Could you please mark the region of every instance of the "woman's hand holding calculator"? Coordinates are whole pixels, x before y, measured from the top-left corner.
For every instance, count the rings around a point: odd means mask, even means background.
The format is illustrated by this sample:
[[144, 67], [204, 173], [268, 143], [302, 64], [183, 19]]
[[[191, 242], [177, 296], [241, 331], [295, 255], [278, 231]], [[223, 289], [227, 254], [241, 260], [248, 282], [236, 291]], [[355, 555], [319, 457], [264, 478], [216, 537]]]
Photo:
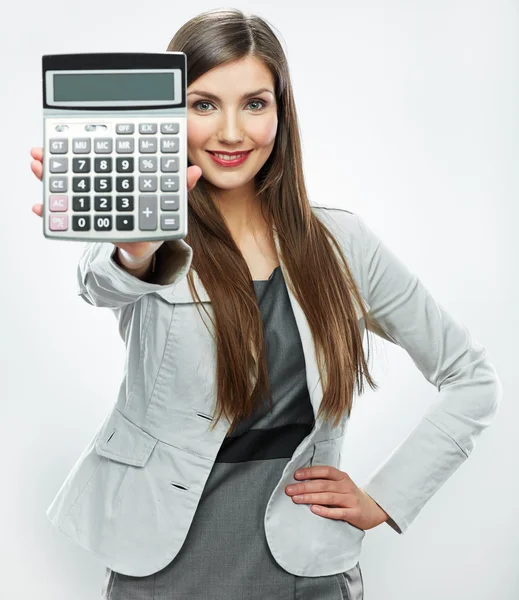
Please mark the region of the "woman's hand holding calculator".
[[[111, 242], [122, 251], [125, 263], [132, 269], [137, 269], [148, 261], [163, 243], [160, 239], [159, 241], [127, 242]], [[37, 178], [41, 181], [43, 169], [43, 147], [33, 147], [30, 152], [33, 159], [31, 165], [31, 169]], [[190, 192], [195, 186], [202, 173], [201, 167], [195, 165], [187, 168], [187, 188]], [[43, 204], [39, 203], [32, 206], [32, 211], [42, 218]]]

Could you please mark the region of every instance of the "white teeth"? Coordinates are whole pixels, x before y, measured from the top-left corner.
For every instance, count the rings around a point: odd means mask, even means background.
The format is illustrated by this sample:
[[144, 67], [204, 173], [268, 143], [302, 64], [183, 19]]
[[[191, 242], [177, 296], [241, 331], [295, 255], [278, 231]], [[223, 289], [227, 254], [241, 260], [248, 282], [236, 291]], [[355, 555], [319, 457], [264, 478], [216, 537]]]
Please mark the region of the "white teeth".
[[246, 153], [238, 155], [234, 155], [232, 156], [215, 153], [212, 153], [216, 156], [221, 159], [229, 161], [236, 160], [246, 155]]

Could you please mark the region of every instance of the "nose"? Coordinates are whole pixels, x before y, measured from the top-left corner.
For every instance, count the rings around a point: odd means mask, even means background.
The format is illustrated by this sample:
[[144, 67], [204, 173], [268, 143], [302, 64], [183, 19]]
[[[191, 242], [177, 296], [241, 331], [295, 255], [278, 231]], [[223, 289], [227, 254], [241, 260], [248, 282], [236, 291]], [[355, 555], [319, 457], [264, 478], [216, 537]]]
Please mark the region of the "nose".
[[219, 142], [229, 144], [233, 144], [240, 143], [243, 139], [244, 135], [243, 128], [241, 121], [237, 115], [228, 111], [227, 113], [223, 114], [217, 136]]

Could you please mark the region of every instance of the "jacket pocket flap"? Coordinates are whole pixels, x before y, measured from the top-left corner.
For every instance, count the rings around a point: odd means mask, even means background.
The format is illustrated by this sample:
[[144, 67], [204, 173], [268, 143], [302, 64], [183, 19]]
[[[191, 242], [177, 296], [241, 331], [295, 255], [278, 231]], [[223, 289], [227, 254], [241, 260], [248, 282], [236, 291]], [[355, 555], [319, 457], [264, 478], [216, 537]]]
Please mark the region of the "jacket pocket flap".
[[115, 408], [102, 428], [96, 440], [95, 446], [97, 454], [118, 462], [139, 467], [143, 467], [149, 458], [158, 440], [127, 419], [118, 409]]

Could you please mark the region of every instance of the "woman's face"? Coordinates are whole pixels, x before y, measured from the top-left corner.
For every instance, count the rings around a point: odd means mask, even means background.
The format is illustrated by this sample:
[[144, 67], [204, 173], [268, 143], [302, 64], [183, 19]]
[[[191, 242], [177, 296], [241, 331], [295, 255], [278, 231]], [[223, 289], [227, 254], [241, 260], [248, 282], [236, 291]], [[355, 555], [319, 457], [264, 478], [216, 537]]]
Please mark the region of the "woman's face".
[[[191, 164], [200, 166], [204, 178], [216, 187], [222, 189], [250, 189], [250, 183], [269, 157], [274, 145], [277, 129], [277, 109], [273, 77], [267, 67], [258, 58], [248, 57], [216, 67], [198, 78], [187, 89], [187, 113], [188, 157]], [[233, 153], [251, 151], [244, 162], [236, 166], [223, 166], [214, 161], [209, 152]]]

